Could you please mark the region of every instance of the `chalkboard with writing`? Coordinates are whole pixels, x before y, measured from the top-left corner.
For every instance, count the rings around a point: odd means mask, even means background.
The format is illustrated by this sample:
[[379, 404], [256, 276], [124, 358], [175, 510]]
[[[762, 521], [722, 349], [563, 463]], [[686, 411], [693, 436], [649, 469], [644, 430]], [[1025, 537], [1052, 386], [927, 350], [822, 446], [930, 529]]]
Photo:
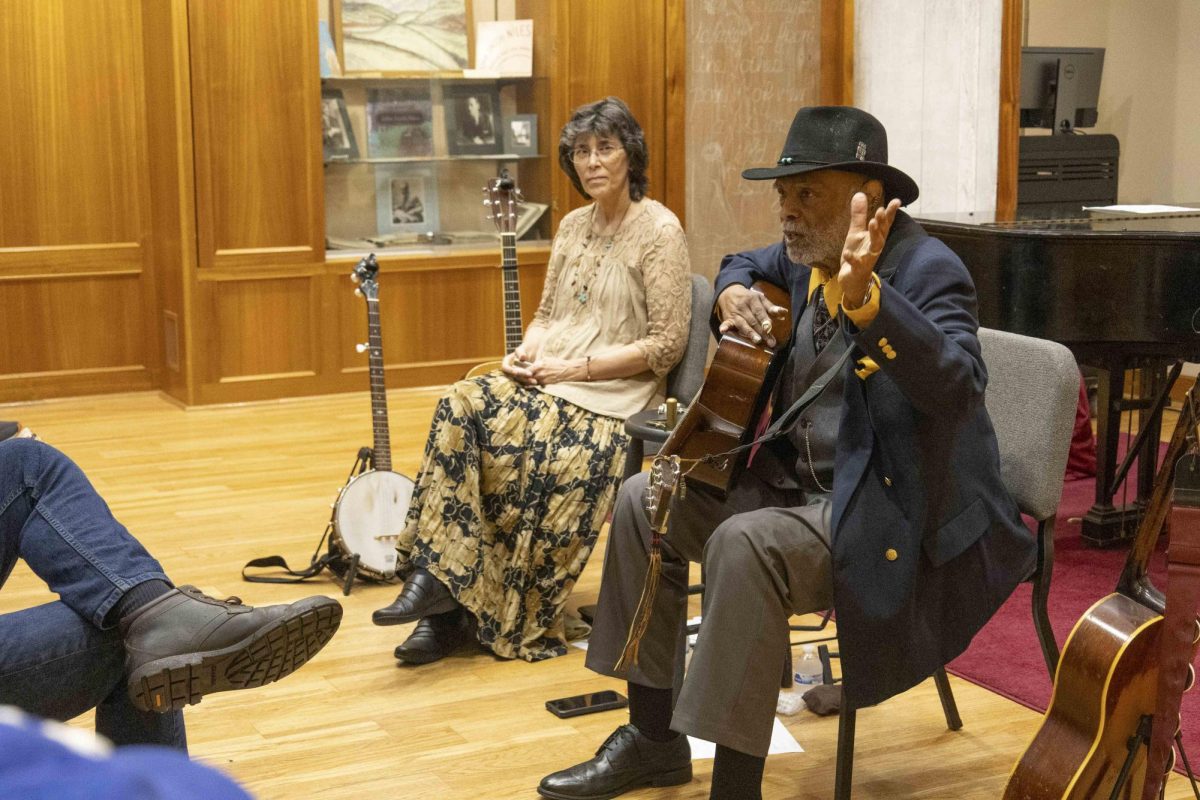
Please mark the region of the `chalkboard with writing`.
[[722, 255], [772, 243], [781, 237], [771, 181], [747, 181], [741, 178], [743, 168], [775, 164], [796, 109], [819, 102], [821, 0], [694, 0], [688, 3], [687, 100], [687, 231], [693, 270], [714, 276]]

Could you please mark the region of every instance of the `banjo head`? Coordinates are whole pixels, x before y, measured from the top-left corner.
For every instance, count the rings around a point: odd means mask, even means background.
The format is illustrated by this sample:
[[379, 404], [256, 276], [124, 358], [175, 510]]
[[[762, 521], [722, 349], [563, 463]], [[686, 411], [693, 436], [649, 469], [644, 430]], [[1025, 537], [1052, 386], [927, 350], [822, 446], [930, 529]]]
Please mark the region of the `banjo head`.
[[377, 579], [390, 579], [396, 572], [396, 542], [404, 526], [414, 487], [413, 481], [405, 476], [391, 471], [373, 470], [354, 477], [343, 489], [336, 503], [333, 517], [335, 545], [341, 548], [346, 556], [357, 553], [359, 557], [359, 571]]

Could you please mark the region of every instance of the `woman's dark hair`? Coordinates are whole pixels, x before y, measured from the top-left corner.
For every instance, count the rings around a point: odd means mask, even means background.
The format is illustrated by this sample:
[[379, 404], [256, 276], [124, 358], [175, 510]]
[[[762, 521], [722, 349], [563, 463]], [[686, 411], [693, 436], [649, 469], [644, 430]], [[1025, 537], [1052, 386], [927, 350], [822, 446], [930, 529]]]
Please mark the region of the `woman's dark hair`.
[[630, 200], [637, 201], [645, 196], [648, 183], [646, 172], [648, 157], [642, 128], [622, 100], [612, 95], [603, 99], [577, 108], [561, 132], [559, 143], [559, 158], [560, 166], [570, 179], [577, 190], [586, 198], [592, 199], [584, 188], [572, 160], [573, 150], [581, 137], [593, 136], [617, 138], [627, 155]]

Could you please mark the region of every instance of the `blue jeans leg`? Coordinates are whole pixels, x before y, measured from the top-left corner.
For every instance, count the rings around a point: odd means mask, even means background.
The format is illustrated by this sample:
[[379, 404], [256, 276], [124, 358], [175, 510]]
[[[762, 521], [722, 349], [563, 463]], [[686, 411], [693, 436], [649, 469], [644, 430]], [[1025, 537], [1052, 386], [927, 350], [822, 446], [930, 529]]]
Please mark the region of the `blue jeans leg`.
[[125, 591], [149, 579], [168, 580], [160, 565], [116, 519], [80, 469], [63, 454], [42, 442], [20, 439], [0, 442], [0, 585], [8, 577], [18, 557], [23, 559], [71, 609], [98, 627], [106, 627], [105, 616]]
[[137, 711], [130, 702], [125, 684], [123, 644], [119, 633], [105, 622], [107, 613], [125, 591], [149, 579], [168, 580], [158, 562], [116, 520], [80, 469], [64, 455], [44, 443], [23, 439], [0, 442], [0, 586], [21, 557], [63, 600], [0, 616], [0, 701], [46, 717], [65, 721], [95, 706], [97, 731], [119, 744], [147, 743], [168, 745], [187, 750], [182, 713], [158, 714]]
[[136, 744], [166, 745], [186, 752], [186, 738], [182, 712], [159, 713], [138, 711], [131, 703], [126, 686], [123, 643], [116, 629], [100, 630], [61, 602], [54, 602], [0, 616], [0, 705], [14, 705], [39, 716], [64, 721], [96, 708], [96, 731], [119, 745]]

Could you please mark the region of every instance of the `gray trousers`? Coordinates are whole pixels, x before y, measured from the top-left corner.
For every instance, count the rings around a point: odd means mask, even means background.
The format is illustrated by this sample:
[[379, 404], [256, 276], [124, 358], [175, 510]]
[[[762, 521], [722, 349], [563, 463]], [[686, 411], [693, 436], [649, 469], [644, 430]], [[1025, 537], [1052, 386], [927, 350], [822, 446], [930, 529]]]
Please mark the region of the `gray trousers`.
[[[620, 672], [614, 666], [621, 654], [644, 584], [651, 532], [642, 501], [647, 472], [626, 481], [619, 494], [610, 529], [597, 610], [585, 665], [595, 672], [651, 687], [674, 689], [677, 696], [671, 728], [758, 757], [767, 753], [789, 636], [788, 616], [831, 607], [830, 497], [774, 487], [747, 471], [725, 501], [689, 485], [685, 499], [674, 501], [663, 546], [663, 569], [649, 627], [641, 642], [638, 664]], [[705, 587], [700, 633], [687, 673], [683, 675], [690, 560], [704, 563]]]

